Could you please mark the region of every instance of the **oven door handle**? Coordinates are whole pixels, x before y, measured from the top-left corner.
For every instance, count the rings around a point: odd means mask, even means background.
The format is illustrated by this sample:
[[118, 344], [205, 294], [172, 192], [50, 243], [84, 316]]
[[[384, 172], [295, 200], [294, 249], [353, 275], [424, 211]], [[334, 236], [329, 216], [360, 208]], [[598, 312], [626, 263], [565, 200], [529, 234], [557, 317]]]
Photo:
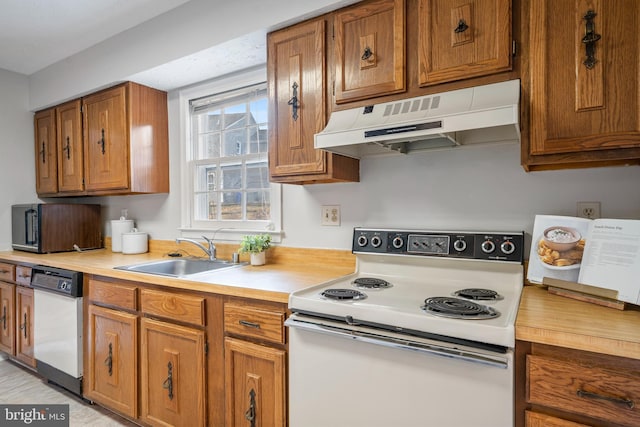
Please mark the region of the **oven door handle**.
[[458, 348], [451, 348], [430, 343], [425, 343], [410, 339], [396, 336], [381, 335], [386, 333], [384, 331], [378, 334], [365, 331], [361, 328], [358, 330], [316, 323], [311, 321], [307, 321], [299, 320], [294, 314], [285, 321], [286, 326], [313, 332], [326, 334], [348, 339], [351, 339], [392, 348], [414, 351], [427, 354], [456, 359], [507, 369], [509, 366], [508, 360], [497, 355], [494, 357]]

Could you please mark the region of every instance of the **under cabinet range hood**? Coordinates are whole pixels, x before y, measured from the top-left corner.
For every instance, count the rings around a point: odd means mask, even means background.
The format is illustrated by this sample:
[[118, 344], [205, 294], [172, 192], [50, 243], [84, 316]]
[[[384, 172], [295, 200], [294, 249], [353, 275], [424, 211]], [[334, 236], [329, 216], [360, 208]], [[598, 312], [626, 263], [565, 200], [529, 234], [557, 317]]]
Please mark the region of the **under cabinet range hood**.
[[333, 112], [325, 129], [315, 135], [315, 148], [322, 149], [349, 157], [360, 158], [364, 156], [391, 153], [408, 153], [430, 149], [470, 144], [497, 142], [520, 142], [519, 113], [520, 80], [512, 80], [498, 83], [457, 90]]

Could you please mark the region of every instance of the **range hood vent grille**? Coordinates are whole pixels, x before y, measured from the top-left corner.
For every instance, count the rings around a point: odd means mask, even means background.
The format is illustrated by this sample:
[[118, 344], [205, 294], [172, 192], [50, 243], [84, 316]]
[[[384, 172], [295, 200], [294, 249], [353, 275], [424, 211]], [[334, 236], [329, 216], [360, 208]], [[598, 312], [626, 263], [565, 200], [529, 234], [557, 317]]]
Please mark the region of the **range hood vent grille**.
[[315, 147], [347, 156], [358, 158], [370, 155], [393, 153], [401, 153], [406, 154], [417, 151], [468, 144], [496, 142], [520, 142], [518, 107], [520, 91], [520, 80], [513, 80], [504, 82], [379, 104], [333, 112], [325, 130], [315, 135]]

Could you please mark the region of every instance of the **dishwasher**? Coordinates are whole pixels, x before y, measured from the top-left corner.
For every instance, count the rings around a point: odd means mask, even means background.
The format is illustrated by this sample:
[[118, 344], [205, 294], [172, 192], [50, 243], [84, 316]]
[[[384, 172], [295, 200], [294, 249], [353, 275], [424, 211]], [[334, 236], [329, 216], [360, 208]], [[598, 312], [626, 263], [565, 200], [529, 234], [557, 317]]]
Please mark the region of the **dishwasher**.
[[31, 284], [34, 289], [34, 354], [37, 372], [49, 382], [56, 384], [81, 397], [82, 389], [83, 363], [83, 324], [82, 273], [68, 270], [37, 265], [33, 267]]

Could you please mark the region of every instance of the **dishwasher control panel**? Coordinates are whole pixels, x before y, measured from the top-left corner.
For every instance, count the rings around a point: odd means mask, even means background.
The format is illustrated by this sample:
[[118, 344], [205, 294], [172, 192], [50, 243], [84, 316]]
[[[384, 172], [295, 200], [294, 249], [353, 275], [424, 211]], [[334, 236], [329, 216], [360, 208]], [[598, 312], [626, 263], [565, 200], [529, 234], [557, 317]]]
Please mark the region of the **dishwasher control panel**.
[[36, 266], [32, 268], [32, 275], [31, 284], [34, 288], [60, 294], [71, 297], [82, 297], [82, 273], [74, 271], [43, 266]]

